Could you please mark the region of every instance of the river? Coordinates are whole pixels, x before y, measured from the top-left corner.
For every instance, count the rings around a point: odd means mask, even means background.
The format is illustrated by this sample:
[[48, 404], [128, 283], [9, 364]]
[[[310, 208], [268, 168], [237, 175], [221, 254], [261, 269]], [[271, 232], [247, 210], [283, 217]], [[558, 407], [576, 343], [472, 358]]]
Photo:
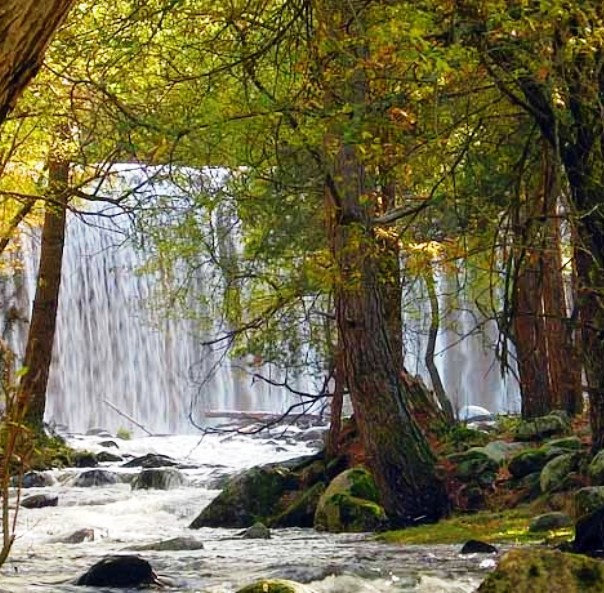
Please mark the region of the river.
[[[125, 591], [74, 586], [72, 580], [105, 555], [132, 552], [131, 547], [179, 536], [193, 536], [203, 542], [205, 548], [197, 551], [139, 552], [158, 572], [172, 583], [166, 590], [187, 593], [230, 593], [260, 577], [287, 578], [305, 583], [319, 593], [373, 593], [384, 592], [449, 593], [472, 593], [494, 561], [490, 558], [458, 555], [459, 546], [392, 546], [373, 541], [370, 534], [324, 534], [305, 529], [273, 530], [270, 540], [241, 539], [238, 530], [214, 529], [189, 530], [188, 525], [204, 506], [220, 492], [216, 488], [217, 480], [253, 465], [292, 458], [314, 452], [313, 443], [303, 440], [303, 430], [293, 428], [260, 438], [242, 435], [170, 436], [136, 438], [129, 440], [113, 439], [119, 447], [107, 449], [126, 458], [151, 452], [169, 455], [180, 462], [187, 485], [173, 490], [131, 490], [130, 481], [141, 471], [136, 468], [123, 468], [120, 463], [105, 463], [100, 465], [119, 474], [122, 481], [114, 485], [90, 488], [76, 487], [70, 484], [83, 469], [52, 470], [55, 485], [23, 490], [23, 495], [34, 493], [53, 493], [59, 496], [58, 506], [38, 509], [20, 509], [18, 521], [17, 537], [9, 560], [0, 572], [0, 593], [58, 593], [94, 591]], [[73, 446], [98, 452], [108, 437], [71, 435], [68, 440]], [[71, 533], [84, 528], [94, 530], [94, 540], [75, 544], [57, 543]]]

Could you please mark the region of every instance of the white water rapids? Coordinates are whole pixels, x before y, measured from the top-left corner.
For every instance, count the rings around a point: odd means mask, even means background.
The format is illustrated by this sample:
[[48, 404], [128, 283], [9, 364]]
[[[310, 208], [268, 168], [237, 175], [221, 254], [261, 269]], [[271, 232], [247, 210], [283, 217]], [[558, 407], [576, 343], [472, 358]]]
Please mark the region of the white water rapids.
[[[193, 536], [204, 542], [204, 549], [196, 551], [139, 552], [157, 571], [175, 584], [166, 590], [183, 593], [230, 593], [262, 577], [286, 578], [305, 583], [318, 593], [469, 593], [475, 590], [492, 561], [481, 557], [457, 555], [458, 546], [392, 546], [373, 541], [368, 534], [322, 534], [303, 529], [273, 530], [270, 540], [240, 539], [238, 530], [212, 529], [190, 530], [187, 526], [218, 492], [209, 488], [216, 478], [256, 464], [286, 459], [314, 452], [300, 437], [301, 431], [292, 427], [288, 432], [265, 437], [207, 435], [201, 440], [193, 436], [153, 437], [126, 441], [115, 439], [120, 449], [108, 449], [113, 453], [137, 455], [153, 452], [167, 454], [181, 462], [188, 485], [172, 490], [132, 490], [128, 482], [140, 469], [119, 469], [115, 464], [102, 464], [120, 473], [125, 481], [114, 486], [78, 488], [69, 485], [74, 474], [82, 470], [53, 470], [56, 486], [23, 490], [25, 494], [46, 492], [59, 494], [58, 506], [39, 509], [20, 509], [17, 537], [9, 562], [0, 570], [0, 591], [8, 593], [71, 593], [125, 591], [120, 589], [78, 587], [70, 582], [106, 554], [129, 553], [129, 546], [154, 542], [178, 536]], [[94, 530], [95, 540], [76, 544], [54, 543], [82, 527]], [[70, 443], [98, 452], [103, 437], [71, 437]]]

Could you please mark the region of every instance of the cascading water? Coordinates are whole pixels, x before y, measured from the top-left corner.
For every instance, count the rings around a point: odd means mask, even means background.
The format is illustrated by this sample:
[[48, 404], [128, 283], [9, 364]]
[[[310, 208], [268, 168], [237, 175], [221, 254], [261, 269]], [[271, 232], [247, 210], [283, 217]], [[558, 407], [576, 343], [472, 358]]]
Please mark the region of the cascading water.
[[[115, 433], [120, 427], [138, 430], [125, 416], [133, 418], [153, 433], [186, 433], [195, 430], [189, 419], [203, 424], [205, 410], [262, 410], [281, 412], [300, 399], [262, 381], [251, 383], [250, 374], [216, 352], [201, 346], [204, 339], [196, 322], [156, 311], [152, 305], [158, 288], [165, 280], [160, 274], [140, 272], [149, 255], [129, 241], [130, 223], [114, 218], [69, 215], [56, 337], [48, 390], [46, 418], [49, 422], [64, 425], [71, 431], [82, 432], [98, 426]], [[482, 332], [474, 333], [476, 311], [470, 304], [454, 305], [447, 301], [453, 292], [445, 275], [437, 275], [437, 288], [448, 319], [439, 333], [436, 360], [446, 391], [457, 409], [468, 404], [482, 405], [495, 412], [517, 409], [517, 390], [511, 381], [503, 382], [489, 344], [494, 340], [494, 324], [486, 323]], [[23, 354], [27, 332], [27, 322], [35, 289], [35, 276], [39, 251], [37, 234], [21, 235], [21, 253], [13, 253], [11, 267], [17, 270], [12, 282], [2, 282], [5, 310], [11, 316], [3, 321], [3, 335], [19, 355]], [[407, 342], [407, 369], [428, 379], [423, 359], [429, 322], [428, 298], [416, 289], [404, 307]], [[148, 171], [119, 169], [120, 192], [129, 187], [142, 187], [144, 196]], [[161, 192], [173, 195], [182, 190], [164, 181], [159, 181]], [[309, 392], [318, 390], [310, 377], [304, 377], [300, 389]], [[204, 272], [198, 271], [194, 281], [201, 291], [207, 282]], [[192, 311], [200, 306], [195, 299], [188, 303]], [[224, 179], [225, 171], [219, 171], [217, 183]], [[157, 193], [157, 183], [147, 183]], [[192, 381], [192, 368], [198, 381]]]

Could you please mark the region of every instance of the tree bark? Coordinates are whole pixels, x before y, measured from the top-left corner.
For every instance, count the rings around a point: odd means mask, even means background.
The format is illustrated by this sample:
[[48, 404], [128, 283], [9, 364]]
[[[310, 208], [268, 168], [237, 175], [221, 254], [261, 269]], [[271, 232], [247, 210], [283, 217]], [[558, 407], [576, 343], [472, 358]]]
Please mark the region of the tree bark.
[[0, 7], [0, 124], [4, 121], [25, 87], [41, 66], [45, 51], [55, 32], [63, 21], [75, 0], [2, 0]]
[[26, 424], [37, 430], [42, 429], [46, 399], [46, 392], [53, 347], [59, 298], [65, 230], [67, 194], [67, 189], [69, 178], [69, 161], [51, 159], [48, 166], [49, 184], [48, 193], [52, 201], [47, 202], [42, 234], [40, 259], [36, 290], [26, 349], [24, 364], [26, 371], [20, 382], [18, 401], [23, 412]]

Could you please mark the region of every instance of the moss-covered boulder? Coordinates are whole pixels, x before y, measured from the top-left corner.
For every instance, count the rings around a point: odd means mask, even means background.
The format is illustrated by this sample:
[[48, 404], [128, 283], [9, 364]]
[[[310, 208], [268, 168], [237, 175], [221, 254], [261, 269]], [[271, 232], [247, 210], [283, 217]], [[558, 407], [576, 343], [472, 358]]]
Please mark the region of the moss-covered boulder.
[[588, 473], [594, 485], [604, 485], [604, 450], [600, 450], [594, 457], [589, 464], [588, 469]]
[[538, 516], [532, 519], [529, 525], [529, 532], [533, 533], [550, 531], [573, 526], [573, 519], [565, 513], [561, 512], [550, 512]]
[[495, 475], [499, 468], [499, 463], [494, 459], [490, 455], [483, 447], [474, 447], [462, 453], [458, 453], [448, 456], [449, 461], [453, 462], [456, 466], [455, 473], [455, 477], [462, 482], [479, 481], [481, 476], [488, 475], [487, 482], [491, 483]]
[[578, 468], [580, 458], [577, 453], [570, 453], [556, 457], [548, 462], [542, 469], [540, 479], [540, 484], [542, 492], [547, 493], [559, 492], [565, 490], [574, 485], [573, 477], [572, 473]]
[[381, 527], [386, 523], [387, 519], [383, 509], [380, 505], [378, 491], [372, 476], [367, 470], [361, 467], [356, 467], [345, 471], [336, 477], [321, 496], [318, 503], [314, 519], [314, 526], [317, 530], [333, 532], [358, 532], [373, 531]]
[[574, 502], [575, 516], [578, 518], [593, 512], [601, 508], [604, 508], [604, 486], [583, 487], [574, 493]]
[[489, 457], [501, 465], [513, 457], [525, 448], [524, 444], [516, 442], [509, 442], [501, 440], [495, 440], [485, 445], [482, 449]]
[[545, 448], [541, 448], [537, 449], [526, 449], [513, 456], [508, 465], [508, 469], [510, 473], [514, 478], [519, 479], [523, 478], [528, 475], [541, 471], [548, 461], [548, 456]]
[[515, 439], [519, 441], [529, 441], [540, 440], [554, 436], [561, 435], [566, 435], [570, 430], [570, 424], [567, 419], [555, 414], [550, 414], [527, 421], [520, 422], [516, 430]]
[[296, 492], [287, 506], [281, 513], [272, 517], [269, 522], [270, 526], [275, 527], [303, 527], [310, 528], [314, 526], [314, 519], [317, 507], [321, 496], [325, 491], [326, 487], [322, 482], [318, 482], [307, 489]]
[[504, 555], [493, 572], [489, 574], [476, 593], [601, 593], [604, 589], [604, 563], [582, 556], [555, 551], [523, 548], [512, 550]]
[[549, 448], [561, 449], [567, 451], [577, 451], [582, 449], [583, 445], [580, 438], [576, 436], [570, 436], [566, 437], [554, 439], [547, 442], [542, 446]]
[[275, 464], [251, 468], [229, 480], [223, 490], [198, 516], [191, 524], [190, 528], [213, 527], [240, 528], [249, 527], [258, 521], [267, 522], [271, 516], [283, 510], [279, 508], [281, 499], [285, 491], [295, 490], [299, 484], [297, 478], [289, 467]]
[[264, 579], [246, 586], [238, 590], [237, 593], [314, 593], [314, 590], [305, 585], [293, 581], [274, 579]]

